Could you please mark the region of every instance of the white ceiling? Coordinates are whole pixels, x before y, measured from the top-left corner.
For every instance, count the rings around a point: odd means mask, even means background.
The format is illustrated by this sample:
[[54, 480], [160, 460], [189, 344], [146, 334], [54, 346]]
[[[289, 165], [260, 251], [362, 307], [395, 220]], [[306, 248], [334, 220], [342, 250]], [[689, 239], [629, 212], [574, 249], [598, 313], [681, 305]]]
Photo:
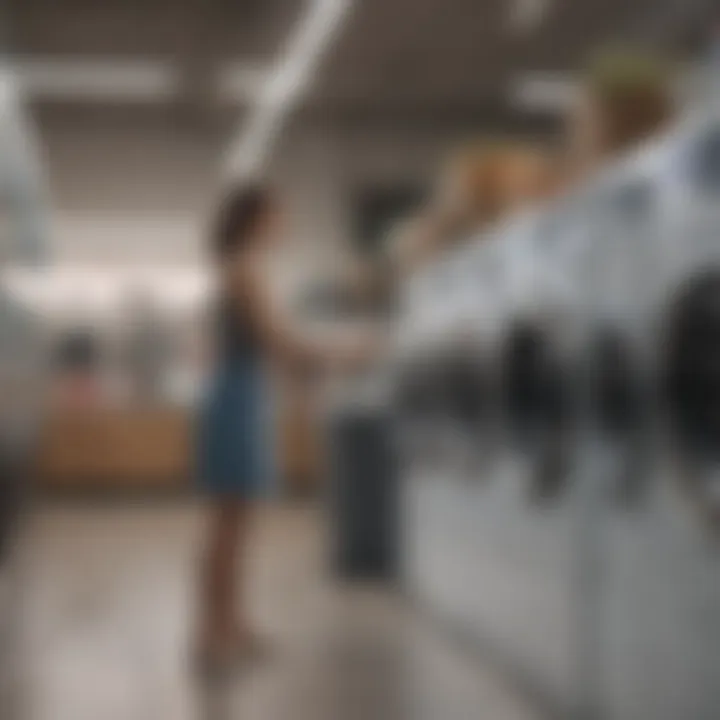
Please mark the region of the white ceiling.
[[[449, 105], [460, 110], [496, 104], [512, 78], [528, 71], [574, 71], [592, 48], [611, 39], [647, 39], [683, 45], [706, 26], [714, 0], [462, 0], [356, 0], [350, 17], [323, 62], [306, 104], [325, 108], [344, 107], [397, 111], [398, 105], [416, 112]], [[309, 6], [306, 0], [29, 0], [6, 0], [13, 50], [24, 58], [43, 62], [146, 63], [172, 64], [176, 71], [182, 100], [209, 106], [217, 103], [216, 90], [219, 84], [252, 102], [252, 88], [261, 74], [271, 66]], [[532, 22], [517, 22], [517, 18], [530, 17]]]
[[[173, 258], [190, 263], [201, 257], [201, 221], [216, 190], [219, 159], [250, 113], [311, 0], [6, 0], [12, 47], [35, 94], [33, 103], [43, 136], [55, 213], [55, 245], [62, 256], [109, 262], [156, 253], [158, 262]], [[618, 38], [661, 38], [682, 46], [707, 23], [706, 0], [542, 0], [531, 8], [532, 23], [517, 22], [515, 0], [354, 0], [349, 16], [317, 65], [295, 109], [296, 124], [346, 133], [351, 126], [364, 141], [380, 128], [385, 136], [404, 137], [419, 127], [437, 135], [461, 135], [461, 128], [499, 127], [541, 132], [554, 129], [551, 123], [513, 101], [513, 83], [531, 73], [573, 73], [594, 46]], [[313, 216], [307, 235], [315, 234], [317, 224]]]

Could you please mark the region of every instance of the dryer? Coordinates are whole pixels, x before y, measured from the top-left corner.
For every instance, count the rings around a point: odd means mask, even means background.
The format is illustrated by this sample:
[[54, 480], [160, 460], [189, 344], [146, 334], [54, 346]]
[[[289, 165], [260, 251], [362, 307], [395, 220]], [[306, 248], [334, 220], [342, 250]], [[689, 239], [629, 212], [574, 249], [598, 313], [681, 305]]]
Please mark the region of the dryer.
[[467, 622], [472, 605], [471, 579], [475, 562], [475, 533], [478, 520], [474, 511], [496, 479], [494, 445], [496, 414], [493, 392], [495, 384], [490, 374], [494, 337], [500, 329], [502, 273], [497, 264], [497, 254], [491, 240], [483, 236], [469, 241], [443, 263], [444, 271], [450, 273], [451, 282], [443, 286], [438, 285], [432, 308], [441, 322], [414, 347], [413, 355], [426, 358], [424, 366], [433, 378], [433, 419], [429, 425], [435, 435], [435, 447], [440, 447], [432, 463], [406, 461], [404, 471], [404, 532], [405, 580], [415, 596], [435, 613], [446, 617], [452, 625], [461, 626]]
[[[596, 673], [592, 690], [596, 714], [609, 720], [708, 720], [720, 714], [720, 590], [717, 482], [720, 453], [718, 410], [720, 399], [720, 314], [720, 124], [715, 117], [693, 118], [616, 169], [600, 212], [591, 223], [607, 241], [594, 266], [597, 272], [593, 302], [596, 319], [610, 318], [630, 344], [629, 356], [641, 370], [637, 411], [624, 413], [620, 445], [641, 461], [632, 473], [618, 473], [617, 452], [608, 454], [602, 431], [596, 433], [588, 471], [598, 489], [593, 516], [598, 521], [598, 551], [595, 557], [599, 580], [593, 583], [594, 595], [585, 598], [594, 612], [596, 648], [591, 666]], [[618, 503], [628, 491], [634, 503]], [[629, 206], [618, 208], [618, 198]]]
[[[580, 297], [584, 291], [582, 276], [585, 264], [586, 243], [577, 198], [570, 198], [548, 207], [532, 218], [533, 228], [524, 234], [511, 234], [506, 246], [513, 263], [512, 299], [501, 355], [505, 429], [508, 446], [525, 467], [529, 500], [537, 502], [552, 501], [562, 493], [569, 479], [573, 443], [577, 366], [582, 318]], [[528, 219], [520, 222], [527, 225]]]
[[[562, 711], [577, 707], [577, 601], [578, 533], [584, 530], [577, 520], [576, 451], [574, 404], [576, 373], [584, 331], [585, 285], [588, 268], [588, 238], [582, 197], [514, 217], [459, 250], [415, 287], [413, 311], [405, 317], [406, 331], [413, 326], [410, 356], [433, 377], [426, 449], [433, 445], [433, 463], [407, 462], [404, 475], [405, 580], [416, 598], [446, 619], [485, 652], [489, 652], [550, 707]], [[527, 365], [512, 373], [513, 352]]]
[[486, 492], [471, 506], [474, 519], [472, 584], [468, 602], [468, 628], [535, 696], [551, 708], [562, 712], [575, 704], [575, 557], [575, 442], [572, 410], [575, 378], [574, 367], [579, 350], [581, 316], [578, 295], [583, 285], [579, 281], [584, 263], [584, 239], [573, 202], [539, 208], [504, 222], [495, 239], [506, 264], [502, 330], [497, 336], [496, 358], [501, 400], [502, 459]]

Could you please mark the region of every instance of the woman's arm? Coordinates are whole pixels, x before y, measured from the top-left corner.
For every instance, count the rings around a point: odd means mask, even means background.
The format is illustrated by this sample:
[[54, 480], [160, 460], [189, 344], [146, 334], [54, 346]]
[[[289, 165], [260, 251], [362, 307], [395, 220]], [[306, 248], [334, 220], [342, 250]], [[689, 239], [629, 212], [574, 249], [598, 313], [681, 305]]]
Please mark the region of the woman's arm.
[[267, 286], [256, 264], [252, 262], [247, 262], [234, 272], [230, 280], [232, 296], [237, 299], [239, 312], [243, 312], [271, 355], [287, 365], [305, 368], [333, 368], [359, 364], [371, 356], [371, 342], [335, 342], [322, 345], [298, 334], [277, 311]]

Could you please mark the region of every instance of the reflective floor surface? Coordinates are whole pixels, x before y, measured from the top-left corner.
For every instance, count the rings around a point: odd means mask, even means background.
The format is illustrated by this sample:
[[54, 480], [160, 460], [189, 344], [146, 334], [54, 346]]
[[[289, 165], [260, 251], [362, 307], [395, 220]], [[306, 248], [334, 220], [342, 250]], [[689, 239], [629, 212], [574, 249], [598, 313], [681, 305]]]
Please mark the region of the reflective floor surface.
[[22, 553], [24, 643], [18, 657], [23, 673], [21, 720], [388, 720], [534, 720], [531, 712], [494, 671], [462, 649], [398, 594], [378, 587], [336, 584], [327, 574], [321, 516], [315, 508], [287, 507], [264, 510], [260, 518], [251, 569], [253, 614], [273, 649], [265, 662], [228, 681], [211, 687], [195, 681], [186, 661], [194, 598], [191, 591], [201, 525], [201, 509], [188, 503], [137, 507], [53, 507], [38, 512], [28, 526]]

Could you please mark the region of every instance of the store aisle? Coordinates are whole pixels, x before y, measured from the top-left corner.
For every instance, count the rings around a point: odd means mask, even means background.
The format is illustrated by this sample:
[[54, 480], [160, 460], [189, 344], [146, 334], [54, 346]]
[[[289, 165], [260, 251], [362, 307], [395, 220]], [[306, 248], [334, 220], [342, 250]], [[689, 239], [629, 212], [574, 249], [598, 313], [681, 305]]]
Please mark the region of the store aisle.
[[275, 645], [270, 660], [228, 686], [202, 690], [191, 680], [184, 654], [192, 605], [188, 591], [200, 518], [196, 507], [158, 507], [54, 508], [40, 512], [29, 529], [25, 587], [27, 720], [193, 720], [241, 718], [245, 720], [450, 720], [530, 720], [531, 715], [493, 672], [472, 662], [393, 594], [367, 587], [340, 587], [329, 582], [323, 567], [321, 524], [315, 511], [307, 508], [268, 509], [254, 566], [256, 617]]

